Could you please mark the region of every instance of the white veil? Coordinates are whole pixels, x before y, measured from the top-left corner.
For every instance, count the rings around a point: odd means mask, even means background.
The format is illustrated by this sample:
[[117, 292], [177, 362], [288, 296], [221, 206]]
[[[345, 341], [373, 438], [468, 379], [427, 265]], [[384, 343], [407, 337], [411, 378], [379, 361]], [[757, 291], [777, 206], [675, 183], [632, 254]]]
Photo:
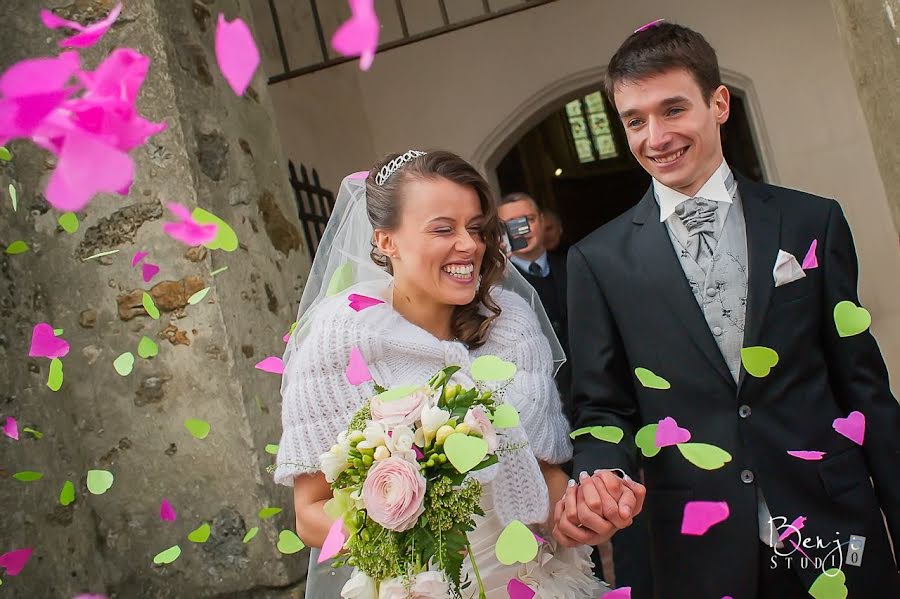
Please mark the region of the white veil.
[[[392, 276], [373, 262], [370, 257], [373, 228], [368, 219], [366, 207], [366, 172], [346, 176], [342, 182], [336, 202], [319, 245], [300, 301], [297, 318], [293, 326], [282, 361], [287, 365], [291, 356], [302, 341], [304, 324], [311, 318], [320, 302], [327, 297], [375, 282], [384, 282], [386, 287], [392, 282]], [[550, 345], [556, 372], [566, 359], [564, 352], [535, 290], [511, 264], [507, 262], [505, 275], [498, 286], [515, 293], [524, 298], [532, 308]]]

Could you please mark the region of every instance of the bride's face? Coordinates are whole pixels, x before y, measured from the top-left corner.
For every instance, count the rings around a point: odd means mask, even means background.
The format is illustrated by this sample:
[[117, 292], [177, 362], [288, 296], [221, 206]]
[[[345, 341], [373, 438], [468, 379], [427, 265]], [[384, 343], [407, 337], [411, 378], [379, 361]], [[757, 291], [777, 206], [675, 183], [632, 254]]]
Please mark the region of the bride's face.
[[393, 231], [376, 231], [376, 241], [383, 253], [391, 257], [396, 288], [423, 294], [438, 303], [448, 305], [464, 305], [473, 301], [477, 288], [477, 281], [486, 247], [482, 232], [484, 218], [477, 192], [473, 189], [442, 178], [410, 180], [402, 187], [401, 210], [399, 224]]

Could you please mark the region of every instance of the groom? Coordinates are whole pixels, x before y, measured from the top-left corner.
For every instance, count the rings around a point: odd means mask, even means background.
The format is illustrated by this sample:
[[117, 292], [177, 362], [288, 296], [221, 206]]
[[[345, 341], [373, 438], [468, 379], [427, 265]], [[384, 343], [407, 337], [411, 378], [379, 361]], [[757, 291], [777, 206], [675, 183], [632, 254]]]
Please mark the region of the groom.
[[[793, 190], [754, 183], [733, 172], [723, 158], [720, 129], [729, 116], [729, 91], [721, 82], [715, 51], [700, 34], [681, 26], [663, 23], [636, 31], [620, 47], [608, 67], [607, 92], [621, 119], [633, 154], [654, 181], [637, 206], [577, 244], [568, 255], [569, 316], [576, 429], [601, 425], [619, 427], [626, 433], [618, 444], [583, 433], [575, 439], [575, 472], [582, 472], [578, 488], [557, 506], [555, 536], [563, 544], [595, 543], [629, 524], [640, 486], [607, 470], [618, 468], [635, 476], [636, 434], [644, 425], [663, 423], [640, 434], [655, 587], [653, 596], [667, 599], [786, 598], [817, 597], [845, 597], [829, 588], [847, 587], [850, 598], [900, 597], [897, 567], [889, 542], [900, 543], [900, 409], [890, 390], [885, 365], [865, 322], [846, 322], [846, 314], [857, 304], [857, 259], [850, 230], [838, 202]], [[695, 519], [692, 502], [715, 502], [716, 517]]]

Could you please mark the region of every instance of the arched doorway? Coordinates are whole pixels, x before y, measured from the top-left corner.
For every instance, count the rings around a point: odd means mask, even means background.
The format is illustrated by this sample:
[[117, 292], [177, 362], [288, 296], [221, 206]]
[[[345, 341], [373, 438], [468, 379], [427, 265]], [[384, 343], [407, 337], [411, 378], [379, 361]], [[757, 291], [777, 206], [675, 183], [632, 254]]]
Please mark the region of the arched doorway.
[[[602, 92], [597, 88], [565, 97], [545, 108], [543, 119], [526, 131], [496, 163], [495, 180], [501, 194], [524, 191], [534, 196], [543, 207], [551, 209], [559, 214], [565, 231], [565, 241], [572, 244], [640, 201], [651, 180], [628, 150], [623, 126]], [[755, 138], [746, 93], [729, 84], [732, 97], [730, 118], [722, 128], [723, 148], [725, 157], [731, 167], [753, 180], [766, 180], [765, 171]]]

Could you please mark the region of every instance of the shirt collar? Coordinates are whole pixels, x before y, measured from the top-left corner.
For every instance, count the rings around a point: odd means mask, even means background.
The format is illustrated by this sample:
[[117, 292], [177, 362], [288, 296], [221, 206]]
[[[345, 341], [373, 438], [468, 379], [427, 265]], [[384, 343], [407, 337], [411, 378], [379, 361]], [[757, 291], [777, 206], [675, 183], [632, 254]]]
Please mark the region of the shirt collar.
[[[731, 204], [732, 196], [727, 185], [728, 180], [733, 181], [733, 175], [724, 158], [722, 163], [704, 184], [694, 197], [702, 197], [709, 200]], [[680, 204], [692, 198], [666, 186], [654, 178], [652, 182], [654, 194], [660, 207], [660, 222], [666, 221]]]
[[542, 255], [535, 260], [532, 261], [524, 259], [514, 254], [510, 256], [510, 260], [523, 271], [527, 273], [532, 262], [536, 262], [541, 268], [541, 276], [545, 277], [549, 275], [550, 269], [547, 252], [545, 251]]

